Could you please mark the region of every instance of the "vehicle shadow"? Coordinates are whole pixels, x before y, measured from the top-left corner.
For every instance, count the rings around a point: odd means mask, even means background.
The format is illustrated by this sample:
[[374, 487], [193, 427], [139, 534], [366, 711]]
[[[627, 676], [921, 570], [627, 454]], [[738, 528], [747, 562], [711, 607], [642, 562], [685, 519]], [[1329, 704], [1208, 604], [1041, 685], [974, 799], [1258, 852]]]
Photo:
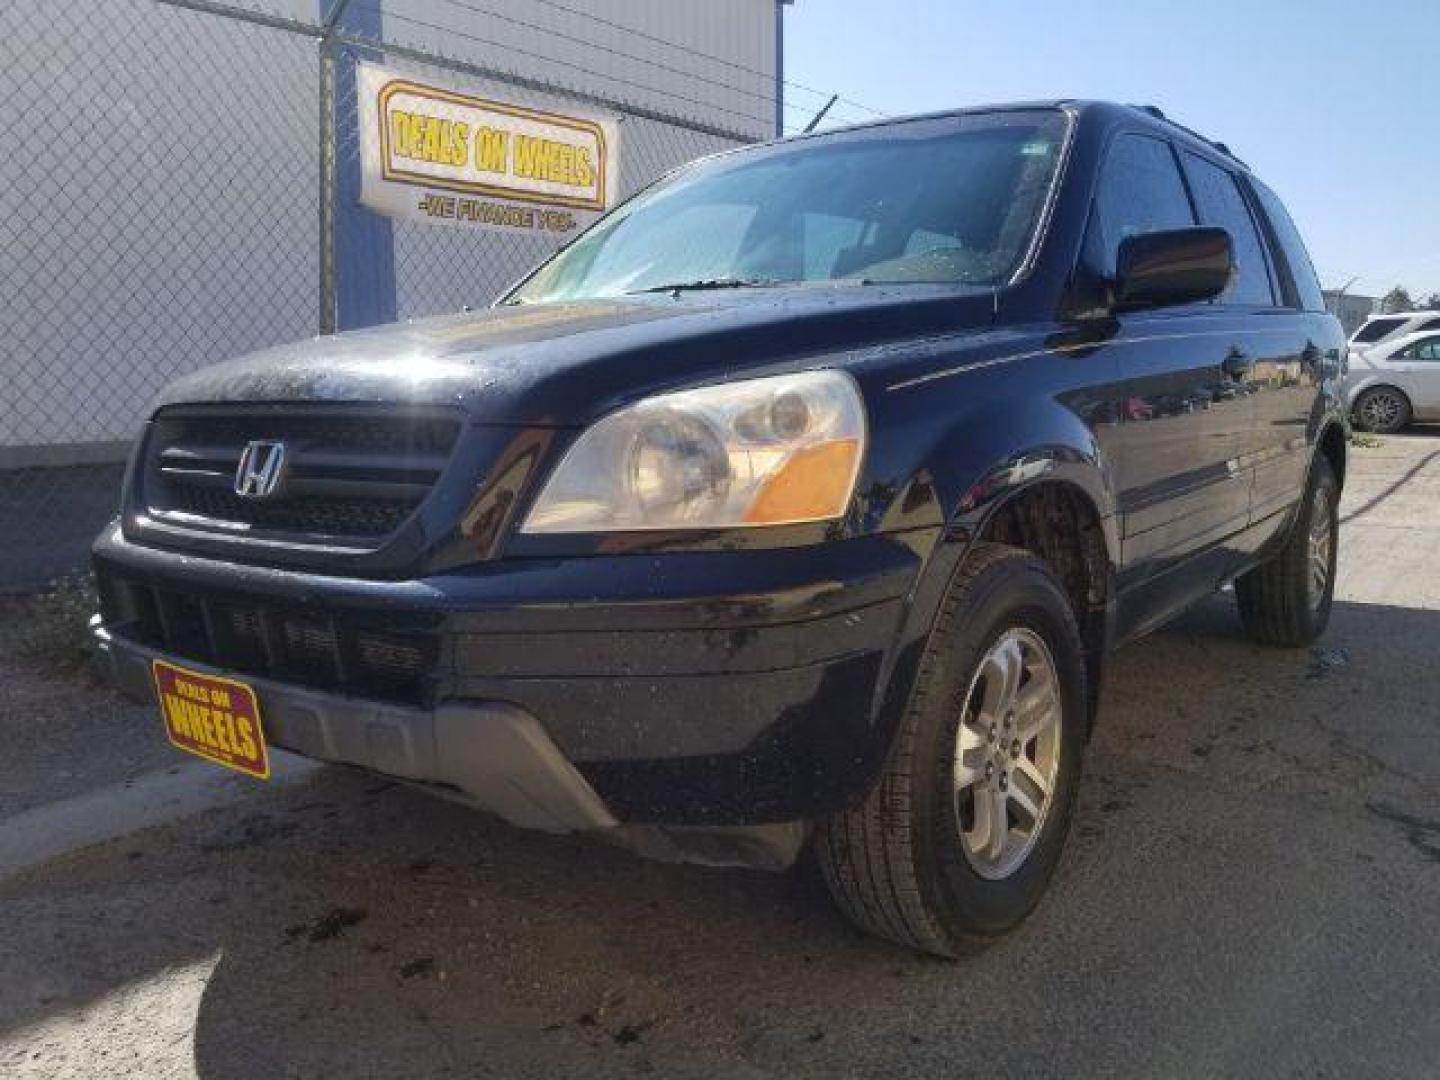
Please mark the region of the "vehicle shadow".
[[[1315, 854], [1353, 843], [1342, 831], [1306, 825], [1317, 813], [1342, 815], [1370, 852], [1385, 844], [1419, 859], [1440, 834], [1440, 769], [1434, 733], [1440, 612], [1338, 603], [1331, 633], [1317, 650], [1260, 650], [1243, 639], [1228, 598], [1220, 597], [1115, 658], [1070, 847], [1052, 894], [1023, 929], [955, 965], [915, 956], [857, 934], [832, 910], [813, 872], [776, 875], [652, 864], [586, 839], [529, 834], [398, 785], [336, 769], [292, 790], [76, 856], [26, 883], [0, 883], [0, 913], [16, 938], [0, 935], [8, 988], [0, 991], [0, 1028], [12, 1031], [104, 1002], [168, 971], [214, 963], [194, 1008], [193, 1067], [205, 1080], [274, 1076], [663, 1075], [833, 1075], [921, 1062], [943, 1041], [977, 1052], [1019, 1054], [1043, 1072], [1056, 1026], [1101, 1052], [1106, 1032], [1088, 1019], [1098, 1002], [1137, 1018], [1129, 1064], [1174, 1073], [1194, 1019], [1157, 1011], [1150, 980], [1114, 980], [1112, 972], [1139, 964], [1163, 981], [1156, 954], [1225, 1000], [1304, 943], [1286, 937], [1287, 902], [1259, 904], [1249, 860], [1264, 853], [1275, 881], [1313, 881]], [[1244, 906], [1246, 951], [1226, 953], [1198, 925]], [[1346, 850], [1325, 880], [1362, 906], [1361, 878], [1374, 872]], [[1236, 801], [1271, 807], [1250, 819], [1244, 848], [1234, 847], [1233, 825], [1203, 824]], [[1036, 1001], [1047, 1011], [1047, 1025], [1032, 1024]]]

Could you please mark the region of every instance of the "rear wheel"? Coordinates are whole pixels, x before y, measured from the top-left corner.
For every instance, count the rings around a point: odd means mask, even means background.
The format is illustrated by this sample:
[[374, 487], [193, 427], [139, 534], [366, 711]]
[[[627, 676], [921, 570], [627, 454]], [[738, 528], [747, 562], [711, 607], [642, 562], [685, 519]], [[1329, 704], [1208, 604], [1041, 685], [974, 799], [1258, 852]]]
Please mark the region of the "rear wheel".
[[1331, 611], [1338, 550], [1338, 510], [1339, 488], [1327, 458], [1318, 455], [1312, 466], [1310, 483], [1285, 546], [1270, 560], [1239, 578], [1234, 586], [1242, 621], [1250, 637], [1264, 644], [1294, 647], [1311, 643], [1326, 629]]
[[1410, 402], [1403, 392], [1392, 387], [1380, 386], [1363, 391], [1353, 409], [1356, 423], [1366, 431], [1383, 434], [1390, 434], [1400, 431], [1409, 423], [1411, 416]]
[[831, 818], [817, 830], [816, 850], [828, 884], [839, 906], [864, 930], [920, 950], [953, 958], [972, 941], [1005, 932], [1023, 919], [1039, 901], [1058, 862], [1072, 813], [1086, 721], [1084, 651], [1066, 594], [1046, 565], [1022, 550], [987, 543], [973, 554], [954, 582], [921, 665], [913, 698], [883, 772], [862, 803]]

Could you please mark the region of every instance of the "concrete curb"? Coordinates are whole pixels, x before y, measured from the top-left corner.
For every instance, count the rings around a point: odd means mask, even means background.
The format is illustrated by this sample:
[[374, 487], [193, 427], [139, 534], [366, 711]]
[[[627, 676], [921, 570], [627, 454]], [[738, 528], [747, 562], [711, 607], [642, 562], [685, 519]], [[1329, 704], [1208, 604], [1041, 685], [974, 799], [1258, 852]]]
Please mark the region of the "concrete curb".
[[[61, 801], [27, 810], [0, 821], [0, 879], [76, 850], [245, 799], [265, 790], [263, 784], [202, 762], [187, 762], [177, 769], [154, 772]], [[270, 783], [289, 784], [311, 777], [319, 768], [316, 763], [272, 749]]]

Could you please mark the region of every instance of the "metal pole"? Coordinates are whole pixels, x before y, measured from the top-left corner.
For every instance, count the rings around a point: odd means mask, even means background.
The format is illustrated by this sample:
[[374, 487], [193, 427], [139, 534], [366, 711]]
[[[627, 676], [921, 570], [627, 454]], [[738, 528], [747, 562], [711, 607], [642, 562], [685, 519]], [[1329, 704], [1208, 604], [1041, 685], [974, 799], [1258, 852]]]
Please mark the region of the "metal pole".
[[320, 43], [320, 104], [319, 127], [320, 147], [319, 204], [319, 333], [323, 335], [335, 333], [336, 285], [334, 259], [334, 202], [335, 168], [334, 127], [335, 114], [334, 99], [334, 53], [332, 40], [327, 36]]
[[775, 138], [782, 138], [785, 134], [784, 121], [784, 0], [775, 0], [775, 73], [774, 77], [775, 95]]
[[319, 89], [319, 151], [320, 165], [319, 188], [319, 334], [332, 334], [336, 332], [337, 269], [335, 259], [336, 125], [335, 82], [336, 48], [336, 28], [351, 0], [337, 0], [324, 20], [323, 33], [319, 45], [320, 84]]
[[804, 129], [804, 133], [808, 134], [813, 131], [816, 127], [823, 119], [838, 99], [838, 94], [834, 94], [824, 106], [809, 122]]
[[1359, 279], [1359, 275], [1354, 275], [1334, 294], [1334, 309], [1332, 313], [1336, 319], [1340, 321], [1347, 336], [1354, 332], [1348, 324], [1343, 315], [1343, 298], [1351, 286]]

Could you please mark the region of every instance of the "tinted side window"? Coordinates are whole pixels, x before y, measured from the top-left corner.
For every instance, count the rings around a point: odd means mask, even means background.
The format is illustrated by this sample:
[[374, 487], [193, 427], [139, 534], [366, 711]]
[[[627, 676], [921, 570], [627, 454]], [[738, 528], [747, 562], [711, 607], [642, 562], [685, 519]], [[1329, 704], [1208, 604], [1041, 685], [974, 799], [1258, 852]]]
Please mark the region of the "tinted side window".
[[1417, 331], [1422, 332], [1435, 331], [1440, 330], [1440, 318], [1435, 318], [1427, 321], [1416, 328]]
[[1272, 306], [1274, 299], [1264, 249], [1253, 218], [1233, 175], [1224, 169], [1187, 151], [1184, 155], [1201, 224], [1225, 228], [1231, 235], [1236, 271], [1230, 286], [1220, 298], [1220, 302], [1243, 305]]
[[1309, 256], [1299, 232], [1279, 198], [1263, 184], [1252, 180], [1252, 184], [1276, 238], [1281, 247], [1302, 308], [1311, 311], [1324, 311], [1325, 307], [1320, 285]]
[[1190, 227], [1195, 224], [1189, 200], [1173, 154], [1167, 143], [1145, 136], [1127, 134], [1117, 137], [1111, 146], [1102, 172], [1086, 245], [1088, 263], [1104, 276], [1113, 277], [1119, 244], [1125, 237], [1161, 230]]
[[1431, 338], [1416, 343], [1409, 351], [1414, 355], [1410, 358], [1425, 362], [1440, 362], [1440, 338]]
[[1353, 340], [1358, 343], [1371, 343], [1379, 340], [1401, 325], [1406, 320], [1398, 318], [1382, 318], [1380, 319], [1373, 319], [1362, 326], [1355, 334]]

